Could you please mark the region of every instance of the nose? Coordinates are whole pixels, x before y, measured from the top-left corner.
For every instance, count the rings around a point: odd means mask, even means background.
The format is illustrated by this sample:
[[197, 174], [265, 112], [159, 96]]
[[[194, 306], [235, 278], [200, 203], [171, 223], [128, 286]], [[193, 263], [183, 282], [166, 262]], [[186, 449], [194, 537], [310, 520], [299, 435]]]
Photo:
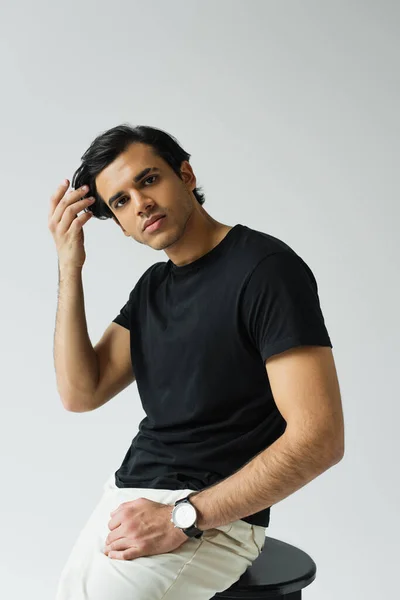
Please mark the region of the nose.
[[152, 210], [155, 204], [153, 200], [139, 190], [135, 190], [131, 192], [131, 201], [135, 209], [138, 216], [142, 214]]

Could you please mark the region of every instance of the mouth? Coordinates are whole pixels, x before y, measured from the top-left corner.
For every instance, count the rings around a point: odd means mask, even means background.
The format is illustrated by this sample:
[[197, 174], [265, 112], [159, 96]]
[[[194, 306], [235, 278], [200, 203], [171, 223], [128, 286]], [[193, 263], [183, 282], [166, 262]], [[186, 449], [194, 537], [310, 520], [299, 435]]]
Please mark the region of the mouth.
[[150, 225], [147, 226], [144, 231], [149, 232], [155, 231], [160, 228], [165, 220], [165, 218], [167, 217], [163, 216], [159, 218]]

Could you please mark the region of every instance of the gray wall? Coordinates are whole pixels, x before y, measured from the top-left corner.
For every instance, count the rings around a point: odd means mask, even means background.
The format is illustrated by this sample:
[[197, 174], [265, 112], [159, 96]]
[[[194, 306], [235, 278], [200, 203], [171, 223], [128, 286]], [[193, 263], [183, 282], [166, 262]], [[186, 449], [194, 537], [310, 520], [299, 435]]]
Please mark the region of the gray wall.
[[[135, 383], [97, 412], [82, 414], [65, 412], [56, 390], [52, 351], [57, 291], [57, 255], [47, 224], [50, 195], [65, 176], [70, 179], [86, 147], [99, 132], [123, 122], [153, 125], [172, 133], [192, 155], [192, 166], [208, 198], [204, 207], [215, 218], [231, 225], [241, 223], [283, 239], [305, 259], [317, 278], [321, 302], [339, 375], [346, 422], [346, 455], [340, 463], [272, 509], [268, 534], [301, 547], [312, 555], [318, 566], [317, 580], [305, 591], [308, 600], [374, 600], [394, 593], [398, 565], [399, 515], [398, 454], [399, 287], [399, 3], [394, 1], [253, 1], [83, 2], [2, 2], [0, 18], [1, 94], [0, 126], [1, 226], [1, 383], [2, 415], [0, 428], [1, 510], [0, 587], [8, 599], [53, 599], [60, 572], [75, 540], [99, 498], [105, 479], [118, 468], [143, 415]], [[85, 227], [87, 258], [83, 273], [88, 330], [94, 344], [122, 306], [137, 279], [150, 264], [168, 257], [125, 237], [115, 223], [92, 220]]]

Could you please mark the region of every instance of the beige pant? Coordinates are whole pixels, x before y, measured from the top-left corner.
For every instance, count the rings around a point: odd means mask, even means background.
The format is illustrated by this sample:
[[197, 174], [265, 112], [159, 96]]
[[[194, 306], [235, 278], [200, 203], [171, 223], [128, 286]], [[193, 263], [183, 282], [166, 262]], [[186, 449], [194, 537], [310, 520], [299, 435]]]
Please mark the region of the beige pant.
[[201, 539], [191, 538], [173, 552], [127, 560], [109, 558], [104, 553], [105, 541], [110, 531], [108, 527], [111, 512], [124, 502], [144, 497], [157, 502], [170, 504], [194, 490], [188, 489], [173, 490], [138, 488], [119, 488], [114, 484], [114, 471], [104, 485], [102, 497], [77, 539], [62, 572], [58, 585], [56, 600], [188, 600], [206, 600], [231, 586], [246, 570], [259, 555], [265, 543], [265, 527], [250, 524], [241, 520], [216, 528], [205, 531]]

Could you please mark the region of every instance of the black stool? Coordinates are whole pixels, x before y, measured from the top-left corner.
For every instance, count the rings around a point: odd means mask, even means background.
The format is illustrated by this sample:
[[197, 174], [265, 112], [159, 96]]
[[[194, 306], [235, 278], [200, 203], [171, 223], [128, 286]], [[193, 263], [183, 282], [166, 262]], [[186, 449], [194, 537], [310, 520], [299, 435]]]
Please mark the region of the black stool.
[[294, 546], [273, 538], [266, 537], [264, 546], [260, 555], [231, 587], [214, 595], [212, 600], [232, 600], [265, 600], [270, 599], [301, 600], [302, 594], [301, 590], [313, 582], [316, 576], [316, 565], [308, 554]]

